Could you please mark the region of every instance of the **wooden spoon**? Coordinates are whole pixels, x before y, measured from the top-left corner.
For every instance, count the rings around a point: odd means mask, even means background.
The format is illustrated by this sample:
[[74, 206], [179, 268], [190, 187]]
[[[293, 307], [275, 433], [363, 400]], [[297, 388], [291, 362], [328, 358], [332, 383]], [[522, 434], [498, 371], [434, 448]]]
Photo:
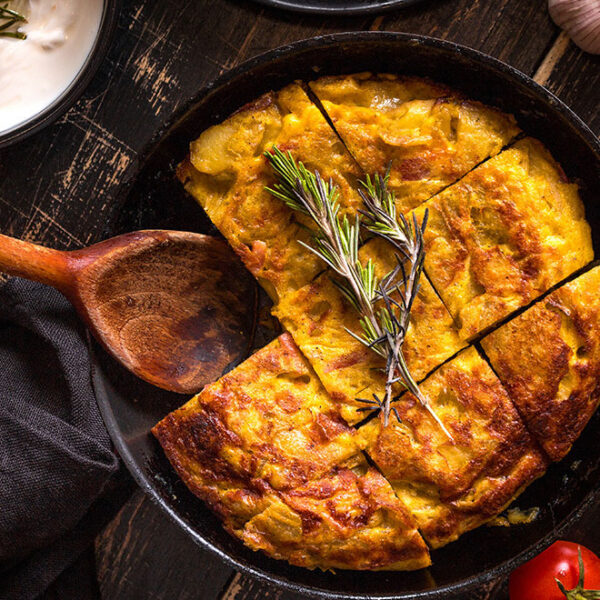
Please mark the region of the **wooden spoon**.
[[0, 271], [37, 281], [55, 287], [68, 298], [96, 337], [113, 356], [136, 375], [161, 388], [186, 394], [198, 392], [205, 384], [218, 378], [227, 366], [243, 358], [248, 351], [254, 325], [256, 306], [256, 284], [224, 241], [213, 237], [192, 233], [156, 230], [146, 230], [122, 235], [80, 250], [59, 251], [0, 235]]

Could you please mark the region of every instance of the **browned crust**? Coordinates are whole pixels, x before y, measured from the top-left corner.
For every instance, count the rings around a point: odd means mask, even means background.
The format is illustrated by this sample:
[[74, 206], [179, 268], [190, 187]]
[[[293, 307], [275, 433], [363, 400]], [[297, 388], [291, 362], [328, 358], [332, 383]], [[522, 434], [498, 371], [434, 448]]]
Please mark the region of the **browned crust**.
[[563, 184], [561, 172], [545, 148], [536, 140], [527, 137], [474, 170], [459, 182], [442, 192], [416, 211], [417, 217], [422, 216], [425, 205], [429, 210], [429, 227], [425, 234], [427, 274], [461, 327], [461, 338], [469, 340], [533, 299], [591, 259], [593, 255], [589, 226], [585, 221], [583, 207], [575, 187]]
[[176, 170], [176, 176], [183, 185], [185, 186], [188, 182], [190, 178], [190, 170], [193, 169], [191, 164], [189, 154], [182, 162], [177, 165]]
[[[343, 420], [323, 390], [290, 336], [285, 334], [255, 354], [242, 365], [205, 389], [189, 403], [165, 417], [153, 430], [178, 471], [191, 470], [204, 486], [238, 486], [258, 493], [266, 484], [284, 489], [304, 483], [330, 470], [336, 464], [331, 462], [341, 456], [351, 457], [360, 453], [353, 440], [354, 432]], [[297, 433], [293, 438], [288, 435], [293, 430]], [[274, 473], [266, 466], [274, 466]]]
[[292, 517], [297, 514], [300, 518], [299, 530], [295, 536], [289, 535], [286, 540], [263, 514], [250, 521], [242, 531], [233, 531], [253, 548], [263, 550], [276, 558], [285, 559], [292, 564], [308, 568], [337, 568], [361, 570], [415, 569], [429, 566], [430, 560], [426, 546], [387, 483], [375, 470], [370, 468], [363, 476], [348, 470], [339, 470], [324, 478], [283, 494], [279, 497]]
[[510, 453], [513, 459], [502, 460], [485, 472], [485, 476], [463, 495], [444, 504], [439, 517], [419, 526], [431, 548], [438, 548], [456, 540], [460, 535], [485, 523], [502, 512], [534, 481], [545, 473], [548, 465], [547, 460], [531, 443], [531, 438], [524, 438]]
[[[467, 349], [427, 379], [420, 387], [452, 435], [453, 442], [449, 441], [417, 399], [408, 392], [395, 404], [402, 425], [392, 419], [386, 428], [381, 427], [378, 435], [368, 451], [390, 481], [412, 481], [436, 486], [442, 501], [449, 501], [462, 495], [480, 475], [514, 463], [519, 457], [523, 446], [531, 440], [500, 382], [473, 349]], [[463, 456], [460, 468], [453, 468], [441, 457], [450, 450]]]
[[230, 117], [239, 114], [246, 113], [259, 112], [263, 111], [272, 105], [276, 103], [276, 95], [274, 91], [270, 91], [257, 98], [247, 103], [239, 108], [230, 115]]
[[[366, 467], [363, 456], [354, 442], [355, 431], [345, 423], [314, 381], [314, 377], [290, 336], [284, 334], [218, 382], [209, 386], [188, 404], [168, 415], [152, 429], [173, 466], [188, 488], [221, 517], [226, 528], [253, 548], [308, 568], [399, 569], [418, 568], [429, 565], [428, 552], [410, 517], [385, 480], [375, 471]], [[292, 385], [280, 387], [281, 376]]]
[[558, 290], [484, 339], [483, 345], [494, 367], [531, 431], [552, 459], [559, 460], [566, 455], [600, 403], [600, 343], [599, 339], [600, 321], [600, 280], [598, 269], [594, 270]]
[[400, 423], [392, 419], [386, 428], [382, 421], [369, 423], [361, 428], [365, 449], [397, 491], [400, 498], [413, 513], [421, 532], [432, 547], [439, 547], [456, 539], [465, 532], [482, 524], [500, 512], [528, 485], [545, 471], [548, 463], [523, 424], [503, 387], [488, 365], [478, 356], [474, 348], [468, 348], [430, 377], [419, 387], [453, 437], [452, 443], [437, 428], [431, 417], [412, 395], [407, 393], [395, 405], [400, 417]]

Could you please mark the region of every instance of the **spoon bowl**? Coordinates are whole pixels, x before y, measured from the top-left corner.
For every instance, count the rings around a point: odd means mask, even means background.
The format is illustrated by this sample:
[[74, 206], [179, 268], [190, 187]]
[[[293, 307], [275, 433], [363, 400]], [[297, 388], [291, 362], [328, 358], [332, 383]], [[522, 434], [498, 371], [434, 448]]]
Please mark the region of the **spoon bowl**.
[[69, 299], [95, 336], [114, 357], [137, 376], [161, 388], [185, 394], [195, 393], [248, 353], [251, 340], [257, 294], [255, 282], [224, 241], [218, 238], [194, 233], [159, 230], [147, 230], [122, 235], [77, 251], [58, 251], [0, 235], [0, 270], [53, 286]]

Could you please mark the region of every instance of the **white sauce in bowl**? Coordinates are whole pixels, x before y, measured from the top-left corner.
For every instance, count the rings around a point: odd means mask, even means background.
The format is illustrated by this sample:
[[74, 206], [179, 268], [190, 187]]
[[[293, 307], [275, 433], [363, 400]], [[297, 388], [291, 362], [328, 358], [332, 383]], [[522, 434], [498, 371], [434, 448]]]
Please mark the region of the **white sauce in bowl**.
[[95, 43], [102, 18], [104, 0], [24, 0], [9, 2], [9, 7], [19, 11], [27, 17], [28, 22], [18, 29], [27, 35], [27, 40], [18, 40], [0, 37], [0, 133], [10, 130], [38, 115], [62, 95], [79, 74]]

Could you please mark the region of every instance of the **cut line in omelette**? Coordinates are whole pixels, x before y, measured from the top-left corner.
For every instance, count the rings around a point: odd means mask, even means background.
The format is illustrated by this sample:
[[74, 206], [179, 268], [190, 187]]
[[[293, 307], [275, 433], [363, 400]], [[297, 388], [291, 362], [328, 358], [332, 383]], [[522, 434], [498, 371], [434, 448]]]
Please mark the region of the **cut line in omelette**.
[[424, 79], [384, 74], [359, 73], [361, 74], [326, 77], [310, 82], [310, 87], [320, 101], [340, 136], [365, 173], [382, 175], [391, 164], [389, 187], [395, 193], [398, 210], [403, 214], [418, 206], [439, 191], [458, 180], [481, 162], [496, 154], [520, 132], [513, 117], [478, 102], [471, 101], [447, 87]]
[[596, 267], [555, 291], [483, 339], [482, 345], [494, 369], [499, 376], [529, 429], [552, 459], [560, 460], [568, 453], [573, 443], [579, 436], [600, 403], [600, 267]]
[[[375, 393], [381, 399], [385, 391], [384, 360], [347, 332], [361, 333], [359, 316], [332, 281], [330, 272], [326, 272], [314, 281], [288, 297], [273, 309], [273, 313], [291, 335], [316, 372], [346, 421], [354, 425], [367, 416], [365, 399], [372, 400]], [[403, 349], [405, 360], [414, 379], [419, 380], [464, 347], [452, 318], [423, 274], [419, 293], [412, 308], [409, 327]], [[372, 259], [378, 277], [383, 277], [396, 266], [393, 249], [385, 240], [373, 239], [360, 248], [359, 255], [363, 264]]]
[[310, 282], [323, 268], [321, 261], [297, 242], [310, 243], [311, 235], [304, 218], [268, 192], [266, 187], [275, 184], [275, 176], [263, 153], [275, 146], [285, 152], [290, 151], [296, 161], [302, 161], [309, 170], [318, 170], [324, 179], [331, 180], [339, 187], [342, 210], [355, 213], [361, 202], [357, 192], [360, 170], [319, 110], [309, 99], [299, 84], [294, 83], [276, 92], [269, 92], [254, 102], [243, 107], [223, 122], [206, 130], [190, 146], [190, 156], [179, 166], [178, 175], [187, 190], [200, 204], [213, 222], [274, 301]]
[[594, 258], [590, 227], [585, 219], [584, 208], [575, 185], [568, 182], [560, 167], [541, 143], [531, 138], [525, 138], [485, 163], [414, 211], [418, 219], [422, 220], [425, 209], [429, 210], [429, 221], [424, 236], [426, 253], [425, 268], [432, 284], [459, 325], [461, 339], [470, 340], [534, 299]]
[[401, 422], [392, 416], [385, 427], [381, 416], [370, 421], [359, 429], [365, 450], [391, 484], [399, 498], [410, 510], [428, 544], [435, 549], [457, 539], [460, 535], [488, 521], [505, 509], [530, 483], [544, 473], [548, 462], [527, 431], [501, 383], [474, 347], [470, 347], [429, 376], [419, 387], [429, 402], [454, 439], [450, 441], [431, 416], [411, 393], [406, 393], [394, 404]]

